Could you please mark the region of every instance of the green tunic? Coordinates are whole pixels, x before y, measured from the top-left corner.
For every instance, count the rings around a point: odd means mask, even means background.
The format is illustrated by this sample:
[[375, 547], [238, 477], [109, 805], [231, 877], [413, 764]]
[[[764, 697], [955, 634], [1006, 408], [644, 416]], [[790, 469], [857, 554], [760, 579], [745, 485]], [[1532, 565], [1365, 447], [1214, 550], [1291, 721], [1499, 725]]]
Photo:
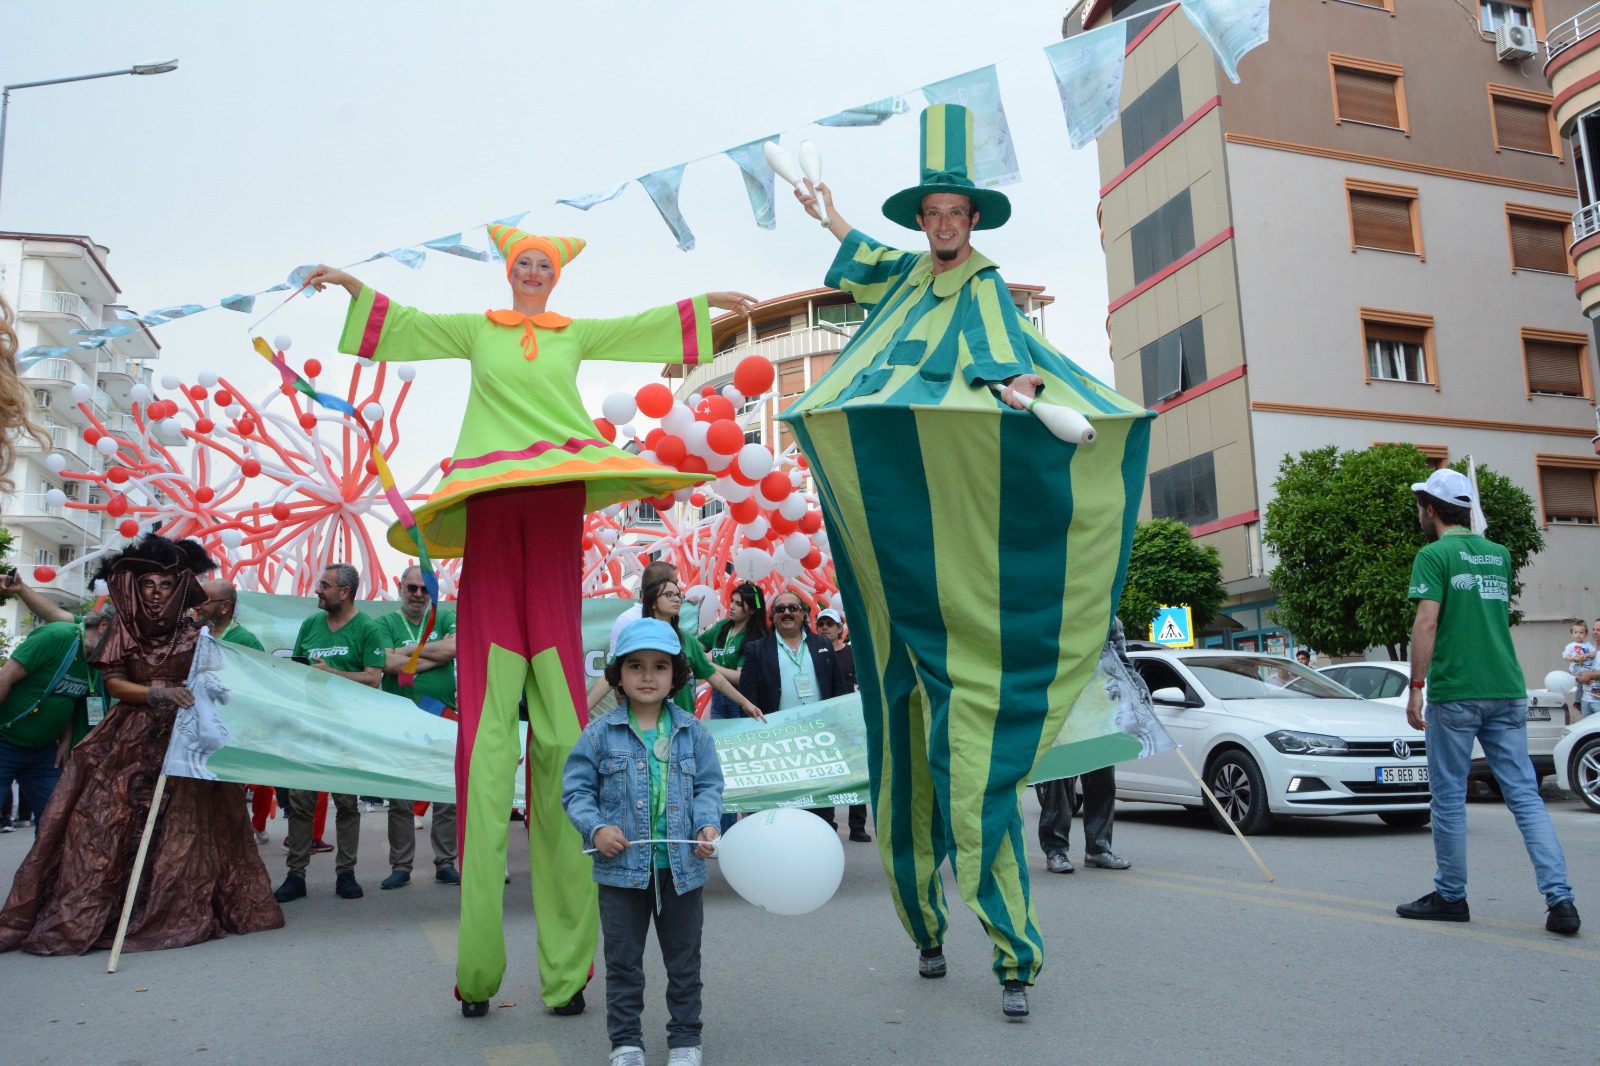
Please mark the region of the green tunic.
[[[88, 730], [86, 698], [92, 684], [82, 649], [83, 633], [78, 625], [68, 622], [53, 622], [37, 627], [14, 650], [11, 657], [27, 671], [26, 677], [14, 684], [0, 709], [0, 739], [19, 748], [36, 749], [55, 742], [70, 723], [75, 744]], [[64, 658], [73, 657], [72, 664], [58, 682], [51, 686]]]
[[[420, 704], [425, 697], [435, 700], [449, 708], [456, 708], [456, 669], [454, 661], [418, 672], [412, 685], [401, 688], [396, 677], [385, 671], [381, 686], [385, 692], [405, 696]], [[392, 649], [416, 645], [424, 622], [411, 624], [401, 610], [380, 617], [377, 621], [387, 647]], [[429, 643], [454, 635], [456, 631], [456, 617], [454, 611], [440, 606], [429, 639]]]

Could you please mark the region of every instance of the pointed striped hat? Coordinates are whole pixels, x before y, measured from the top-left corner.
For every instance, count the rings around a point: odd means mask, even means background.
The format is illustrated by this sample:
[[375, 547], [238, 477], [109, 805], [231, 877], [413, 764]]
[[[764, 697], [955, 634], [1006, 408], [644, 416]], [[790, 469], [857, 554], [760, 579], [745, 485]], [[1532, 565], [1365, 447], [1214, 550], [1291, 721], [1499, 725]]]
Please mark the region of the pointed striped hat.
[[517, 256], [527, 251], [539, 251], [548, 256], [554, 269], [554, 280], [559, 280], [562, 268], [576, 258], [586, 245], [585, 239], [571, 237], [553, 237], [533, 235], [515, 227], [496, 223], [487, 226], [488, 234], [505, 260], [508, 279]]

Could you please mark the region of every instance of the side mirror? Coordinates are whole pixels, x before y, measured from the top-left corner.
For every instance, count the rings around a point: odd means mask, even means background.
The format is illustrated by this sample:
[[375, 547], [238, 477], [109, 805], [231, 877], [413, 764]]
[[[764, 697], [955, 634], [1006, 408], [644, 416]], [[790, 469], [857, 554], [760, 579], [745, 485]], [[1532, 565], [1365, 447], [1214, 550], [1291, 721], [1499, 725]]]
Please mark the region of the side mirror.
[[1189, 702], [1183, 691], [1179, 688], [1170, 686], [1155, 690], [1151, 695], [1153, 703], [1180, 706], [1188, 706]]

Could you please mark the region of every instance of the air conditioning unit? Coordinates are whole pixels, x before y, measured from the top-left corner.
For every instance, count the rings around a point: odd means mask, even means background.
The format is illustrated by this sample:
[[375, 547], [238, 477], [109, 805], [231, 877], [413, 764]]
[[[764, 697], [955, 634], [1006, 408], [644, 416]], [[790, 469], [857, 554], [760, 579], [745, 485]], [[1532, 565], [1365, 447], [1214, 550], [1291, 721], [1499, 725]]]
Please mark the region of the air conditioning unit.
[[48, 390], [40, 389], [33, 389], [33, 395], [34, 401], [36, 406], [41, 409], [47, 409], [51, 407], [52, 396]]
[[1495, 30], [1496, 55], [1498, 60], [1504, 62], [1519, 62], [1537, 55], [1537, 41], [1532, 27], [1507, 22], [1502, 24]]

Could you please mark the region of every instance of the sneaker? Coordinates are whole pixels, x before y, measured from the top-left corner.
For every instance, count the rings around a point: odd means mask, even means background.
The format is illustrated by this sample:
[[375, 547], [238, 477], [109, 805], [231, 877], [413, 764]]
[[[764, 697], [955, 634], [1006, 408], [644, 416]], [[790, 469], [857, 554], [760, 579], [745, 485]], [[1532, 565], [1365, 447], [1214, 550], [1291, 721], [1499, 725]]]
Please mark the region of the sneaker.
[[1469, 906], [1465, 898], [1455, 901], [1446, 900], [1436, 891], [1427, 894], [1414, 901], [1396, 906], [1396, 913], [1403, 918], [1421, 920], [1459, 922], [1468, 922], [1470, 918]]
[[8, 821], [0, 824], [0, 833], [11, 833], [15, 831], [15, 825]]
[[1003, 983], [1002, 1000], [1002, 1010], [1005, 1017], [1015, 1018], [1026, 1017], [1029, 1013], [1029, 1009], [1026, 984], [1019, 980], [1008, 980]]
[[702, 1066], [703, 1060], [701, 1047], [695, 1046], [692, 1047], [671, 1048], [667, 1062], [667, 1066]]
[[918, 962], [918, 972], [921, 977], [932, 979], [941, 978], [947, 975], [947, 963], [942, 951], [942, 945], [931, 949], [922, 949]]
[[364, 897], [364, 891], [355, 878], [353, 871], [342, 871], [337, 874], [336, 881], [336, 894], [343, 899], [358, 899]]
[[334, 846], [320, 839], [315, 839], [311, 844], [309, 850], [311, 854], [330, 852], [335, 851]]
[[414, 816], [414, 827], [415, 831], [422, 831], [425, 827], [425, 819], [421, 816]]
[[258, 846], [268, 844], [270, 840], [269, 835], [263, 831], [256, 831], [254, 834], [254, 839]]
[[643, 1049], [637, 1046], [628, 1045], [612, 1049], [609, 1055], [610, 1066], [647, 1066]]
[[411, 875], [409, 871], [402, 869], [394, 869], [380, 884], [380, 889], [387, 890], [404, 887], [410, 883]]
[[290, 873], [273, 893], [275, 898], [280, 904], [303, 898], [307, 893], [305, 880], [300, 874]]
[[583, 1013], [586, 1006], [583, 992], [581, 988], [570, 1000], [563, 1004], [550, 1008], [554, 1014], [562, 1016], [575, 1016]]
[[1084, 861], [1086, 867], [1114, 870], [1125, 870], [1131, 868], [1131, 862], [1109, 851], [1093, 854], [1086, 854]]
[[1566, 935], [1574, 935], [1579, 932], [1581, 921], [1573, 900], [1564, 900], [1550, 907], [1547, 914], [1546, 929], [1551, 932]]
[[863, 829], [851, 829], [849, 833], [849, 841], [856, 842], [868, 843], [872, 842], [872, 837]]
[[436, 881], [448, 885], [460, 885], [461, 881], [460, 874], [454, 865], [446, 865], [437, 869], [435, 877]]
[[1049, 872], [1060, 874], [1070, 874], [1074, 872], [1074, 867], [1067, 854], [1063, 852], [1054, 852], [1047, 855], [1047, 868]]
[[288, 840], [287, 835], [282, 841], [281, 846], [283, 851], [288, 852], [290, 849], [289, 840]]

